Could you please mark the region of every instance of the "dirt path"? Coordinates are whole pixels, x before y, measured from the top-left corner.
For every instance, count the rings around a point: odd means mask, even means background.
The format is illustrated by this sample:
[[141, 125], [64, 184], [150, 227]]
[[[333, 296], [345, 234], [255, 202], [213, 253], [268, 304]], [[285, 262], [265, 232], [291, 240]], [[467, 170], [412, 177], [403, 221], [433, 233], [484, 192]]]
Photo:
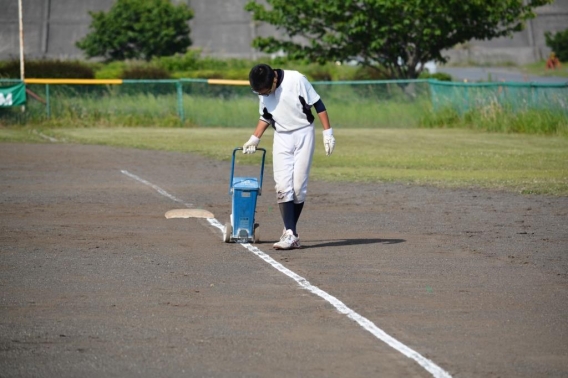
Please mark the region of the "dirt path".
[[[222, 243], [220, 231], [202, 219], [165, 219], [164, 212], [187, 204], [209, 210], [223, 224], [230, 212], [228, 189], [229, 165], [186, 154], [60, 144], [38, 145], [0, 144], [0, 377], [288, 377], [293, 376], [326, 377], [431, 377], [425, 369], [394, 349], [240, 245]], [[568, 199], [473, 190], [451, 190], [384, 184], [335, 184], [313, 181], [299, 230], [304, 250], [276, 252], [270, 248], [283, 229], [275, 205], [270, 171], [257, 208], [263, 242], [257, 246], [276, 261], [338, 299], [375, 325], [456, 377], [568, 377]], [[156, 186], [179, 199], [179, 203], [156, 191]], [[129, 177], [124, 171], [147, 181], [152, 187]]]

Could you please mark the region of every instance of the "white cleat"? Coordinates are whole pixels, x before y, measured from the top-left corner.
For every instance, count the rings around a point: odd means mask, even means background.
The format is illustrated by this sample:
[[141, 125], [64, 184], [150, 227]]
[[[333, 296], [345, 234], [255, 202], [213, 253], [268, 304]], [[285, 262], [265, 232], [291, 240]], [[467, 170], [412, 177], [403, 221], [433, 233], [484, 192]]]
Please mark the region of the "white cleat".
[[299, 237], [295, 236], [294, 235], [292, 231], [293, 230], [286, 230], [285, 232], [280, 239], [280, 241], [274, 244], [272, 248], [279, 250], [284, 250], [297, 249], [301, 248]]

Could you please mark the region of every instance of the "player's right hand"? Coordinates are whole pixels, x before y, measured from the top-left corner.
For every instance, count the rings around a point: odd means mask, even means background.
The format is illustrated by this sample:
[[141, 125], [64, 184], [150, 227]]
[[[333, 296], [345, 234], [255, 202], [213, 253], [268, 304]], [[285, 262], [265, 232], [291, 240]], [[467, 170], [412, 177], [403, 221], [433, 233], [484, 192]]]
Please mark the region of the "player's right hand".
[[260, 138], [256, 137], [255, 135], [251, 135], [250, 139], [243, 145], [243, 153], [246, 154], [251, 154], [256, 152], [256, 149], [260, 141]]

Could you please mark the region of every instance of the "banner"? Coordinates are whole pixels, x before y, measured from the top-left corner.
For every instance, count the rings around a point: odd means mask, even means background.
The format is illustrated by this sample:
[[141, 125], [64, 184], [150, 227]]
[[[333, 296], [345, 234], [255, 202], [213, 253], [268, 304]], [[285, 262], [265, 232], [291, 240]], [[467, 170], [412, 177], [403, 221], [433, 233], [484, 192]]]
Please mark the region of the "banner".
[[7, 107], [25, 105], [26, 103], [26, 88], [24, 82], [16, 85], [10, 86], [0, 87], [0, 107]]

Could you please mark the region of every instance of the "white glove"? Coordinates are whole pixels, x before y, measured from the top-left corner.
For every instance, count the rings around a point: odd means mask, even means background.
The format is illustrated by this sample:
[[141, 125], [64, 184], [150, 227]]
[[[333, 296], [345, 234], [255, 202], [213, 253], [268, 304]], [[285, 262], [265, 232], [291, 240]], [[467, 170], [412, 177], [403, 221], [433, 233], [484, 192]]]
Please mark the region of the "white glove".
[[323, 139], [325, 151], [327, 156], [331, 155], [334, 149], [335, 143], [335, 137], [334, 139], [332, 128], [325, 130], [323, 130]]
[[246, 154], [252, 154], [256, 152], [256, 149], [260, 141], [260, 138], [256, 137], [255, 135], [251, 135], [250, 139], [243, 145], [243, 153]]

